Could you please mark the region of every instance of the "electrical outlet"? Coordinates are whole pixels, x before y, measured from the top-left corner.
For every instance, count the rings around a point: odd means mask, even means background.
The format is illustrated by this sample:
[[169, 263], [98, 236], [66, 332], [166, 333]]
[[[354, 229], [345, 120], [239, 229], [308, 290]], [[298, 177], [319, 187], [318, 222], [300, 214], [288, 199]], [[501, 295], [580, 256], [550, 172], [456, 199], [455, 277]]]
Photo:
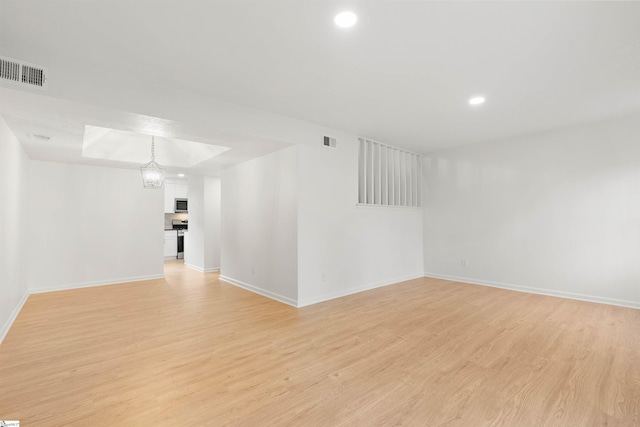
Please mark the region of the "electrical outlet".
[[255, 275], [255, 267], [252, 267], [251, 269], [252, 275]]
[[321, 275], [321, 279], [323, 283], [324, 282], [326, 281], [326, 273], [323, 272]]
[[468, 263], [467, 259], [462, 259], [461, 262], [461, 266], [465, 268], [468, 267]]

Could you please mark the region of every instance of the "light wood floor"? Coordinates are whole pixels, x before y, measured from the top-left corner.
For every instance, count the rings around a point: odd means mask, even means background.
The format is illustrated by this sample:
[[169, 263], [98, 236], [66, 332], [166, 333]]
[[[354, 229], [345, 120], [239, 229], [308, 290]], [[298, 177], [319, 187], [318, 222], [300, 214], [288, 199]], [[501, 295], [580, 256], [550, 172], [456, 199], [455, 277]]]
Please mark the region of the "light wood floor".
[[554, 298], [432, 279], [413, 280], [298, 310], [219, 281], [217, 274], [203, 274], [186, 269], [179, 261], [166, 264], [167, 279], [31, 295], [0, 349], [0, 419], [21, 419], [21, 426], [218, 426], [222, 425], [361, 426], [625, 426], [640, 425], [640, 310]]

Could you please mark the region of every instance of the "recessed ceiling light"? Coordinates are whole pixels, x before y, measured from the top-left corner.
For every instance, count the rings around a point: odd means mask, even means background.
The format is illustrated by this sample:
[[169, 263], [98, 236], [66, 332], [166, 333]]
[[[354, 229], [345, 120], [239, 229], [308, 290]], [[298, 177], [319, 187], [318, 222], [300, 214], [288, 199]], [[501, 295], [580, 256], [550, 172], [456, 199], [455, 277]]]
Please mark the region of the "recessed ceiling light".
[[344, 11], [337, 14], [334, 19], [335, 24], [339, 27], [344, 28], [348, 28], [353, 26], [357, 22], [357, 18], [356, 14], [350, 11]]
[[179, 172], [178, 177], [182, 178], [186, 176], [184, 175], [186, 174], [180, 173]]
[[472, 105], [480, 105], [484, 103], [485, 102], [485, 98], [482, 96], [476, 96], [469, 99], [469, 104]]

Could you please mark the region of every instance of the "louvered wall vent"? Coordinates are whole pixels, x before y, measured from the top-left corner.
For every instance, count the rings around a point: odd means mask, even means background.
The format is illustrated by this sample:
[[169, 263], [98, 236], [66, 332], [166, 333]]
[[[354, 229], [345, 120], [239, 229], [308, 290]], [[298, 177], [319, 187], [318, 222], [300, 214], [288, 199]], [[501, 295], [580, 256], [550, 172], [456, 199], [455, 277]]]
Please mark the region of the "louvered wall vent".
[[48, 72], [48, 68], [46, 67], [33, 64], [11, 58], [0, 56], [0, 79], [14, 82], [19, 84], [41, 89], [47, 89]]

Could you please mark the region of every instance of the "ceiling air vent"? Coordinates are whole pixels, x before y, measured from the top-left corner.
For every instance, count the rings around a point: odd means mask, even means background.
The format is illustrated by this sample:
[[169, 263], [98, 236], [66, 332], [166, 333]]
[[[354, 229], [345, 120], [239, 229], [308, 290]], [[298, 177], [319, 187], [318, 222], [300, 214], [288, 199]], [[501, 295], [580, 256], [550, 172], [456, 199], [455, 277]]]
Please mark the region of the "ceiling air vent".
[[41, 66], [10, 58], [0, 56], [0, 79], [14, 82], [18, 84], [43, 89], [47, 89], [48, 68]]
[[324, 136], [323, 139], [323, 146], [331, 148], [335, 148], [337, 147], [337, 143], [336, 138], [327, 136]]

